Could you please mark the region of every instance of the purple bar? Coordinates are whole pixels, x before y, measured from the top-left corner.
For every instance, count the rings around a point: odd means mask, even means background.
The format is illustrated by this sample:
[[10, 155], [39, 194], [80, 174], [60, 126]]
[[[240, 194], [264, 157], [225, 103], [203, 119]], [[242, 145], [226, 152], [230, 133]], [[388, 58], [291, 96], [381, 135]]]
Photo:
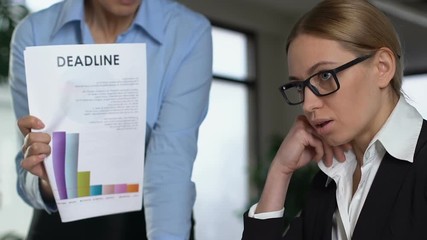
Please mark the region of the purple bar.
[[127, 184], [115, 184], [114, 191], [114, 193], [126, 193], [127, 191]]
[[65, 178], [65, 152], [66, 136], [65, 132], [53, 132], [52, 139], [52, 153], [54, 173], [60, 199], [67, 199], [66, 185]]

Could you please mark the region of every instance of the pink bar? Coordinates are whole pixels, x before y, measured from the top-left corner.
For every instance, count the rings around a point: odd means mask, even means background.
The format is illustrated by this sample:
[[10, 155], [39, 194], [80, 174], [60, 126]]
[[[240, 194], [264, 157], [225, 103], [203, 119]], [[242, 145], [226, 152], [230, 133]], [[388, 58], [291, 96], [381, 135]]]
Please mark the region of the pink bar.
[[127, 191], [127, 184], [116, 184], [114, 188], [114, 193], [126, 193]]
[[103, 195], [114, 194], [114, 185], [103, 185], [102, 189], [102, 193]]

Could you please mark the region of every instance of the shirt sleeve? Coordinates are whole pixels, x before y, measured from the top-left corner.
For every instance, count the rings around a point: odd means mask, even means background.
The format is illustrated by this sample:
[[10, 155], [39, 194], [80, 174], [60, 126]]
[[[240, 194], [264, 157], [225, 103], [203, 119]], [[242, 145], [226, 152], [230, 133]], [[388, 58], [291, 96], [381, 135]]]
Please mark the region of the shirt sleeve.
[[189, 238], [193, 206], [195, 201], [196, 194], [195, 185], [191, 180], [193, 165], [197, 152], [198, 130], [207, 113], [210, 87], [212, 80], [212, 41], [210, 24], [205, 24], [202, 29], [198, 28], [198, 32], [193, 33], [190, 41], [186, 43], [190, 47], [188, 52], [182, 60], [177, 63], [176, 71], [167, 77], [172, 80], [161, 103], [159, 116], [152, 130], [147, 147], [145, 165], [144, 192], [144, 203], [148, 237], [152, 240], [184, 240]]
[[253, 205], [252, 205], [248, 212], [248, 217], [249, 217], [262, 220], [274, 218], [279, 218], [283, 217], [284, 213], [284, 208], [280, 209], [282, 210], [269, 212], [259, 213], [255, 214], [255, 213], [258, 203], [257, 203]]
[[[23, 54], [26, 47], [34, 45], [32, 36], [33, 30], [29, 18], [25, 18], [16, 28], [11, 41], [10, 66], [9, 79], [12, 97], [13, 109], [17, 120], [18, 119], [29, 114], [26, 79], [25, 73], [24, 58]], [[21, 163], [23, 156], [21, 151], [17, 153], [15, 160], [17, 175], [17, 191], [19, 195], [26, 203], [35, 208], [39, 209], [43, 209], [49, 212], [56, 211], [56, 206], [47, 206], [42, 199], [39, 187], [39, 181], [38, 177], [33, 175], [21, 167]], [[21, 145], [23, 142], [23, 138], [19, 132], [19, 138]]]
[[283, 238], [284, 236], [283, 225], [284, 227], [284, 219], [282, 218], [284, 209], [277, 211], [262, 213], [258, 214], [254, 214], [258, 204], [254, 204], [249, 210], [244, 213], [244, 217], [243, 221], [244, 227], [242, 235], [242, 240], [256, 240], [263, 239], [267, 240], [290, 239], [301, 239], [300, 237], [294, 238]]

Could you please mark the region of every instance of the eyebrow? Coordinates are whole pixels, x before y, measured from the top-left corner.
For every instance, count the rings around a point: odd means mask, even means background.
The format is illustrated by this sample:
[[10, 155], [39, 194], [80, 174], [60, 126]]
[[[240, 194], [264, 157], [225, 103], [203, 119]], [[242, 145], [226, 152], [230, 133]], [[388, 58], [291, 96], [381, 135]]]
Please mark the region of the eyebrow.
[[[309, 76], [310, 76], [315, 73], [313, 72], [318, 68], [323, 65], [331, 64], [335, 64], [337, 62], [326, 61], [323, 61], [319, 62], [315, 64], [311, 67], [308, 70]], [[295, 76], [289, 76], [289, 80], [292, 81], [301, 80], [301, 79]]]

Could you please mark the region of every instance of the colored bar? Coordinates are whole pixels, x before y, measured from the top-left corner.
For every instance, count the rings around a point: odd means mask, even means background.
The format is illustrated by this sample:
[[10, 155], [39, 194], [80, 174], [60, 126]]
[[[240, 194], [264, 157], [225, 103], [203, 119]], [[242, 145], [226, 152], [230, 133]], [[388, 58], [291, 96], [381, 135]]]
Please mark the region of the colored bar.
[[65, 180], [67, 192], [67, 195], [69, 199], [77, 197], [77, 172], [78, 160], [79, 138], [79, 133], [66, 133], [66, 142], [65, 147], [66, 145], [65, 156]]
[[90, 196], [90, 171], [86, 171], [82, 172], [78, 172], [78, 197], [83, 197]]
[[90, 186], [90, 196], [93, 196], [102, 195], [102, 185], [92, 185], [94, 186]]
[[127, 187], [127, 192], [130, 193], [135, 192], [139, 192], [139, 184], [128, 184]]
[[103, 185], [102, 192], [103, 195], [114, 194], [114, 185]]
[[126, 193], [127, 191], [127, 184], [118, 184], [114, 185], [114, 192], [115, 194], [122, 193]]
[[65, 149], [66, 141], [65, 132], [60, 131], [62, 132], [53, 132], [52, 135], [52, 156], [54, 172], [56, 183], [58, 189], [59, 197], [62, 201], [62, 199], [67, 199], [66, 185], [65, 180]]

